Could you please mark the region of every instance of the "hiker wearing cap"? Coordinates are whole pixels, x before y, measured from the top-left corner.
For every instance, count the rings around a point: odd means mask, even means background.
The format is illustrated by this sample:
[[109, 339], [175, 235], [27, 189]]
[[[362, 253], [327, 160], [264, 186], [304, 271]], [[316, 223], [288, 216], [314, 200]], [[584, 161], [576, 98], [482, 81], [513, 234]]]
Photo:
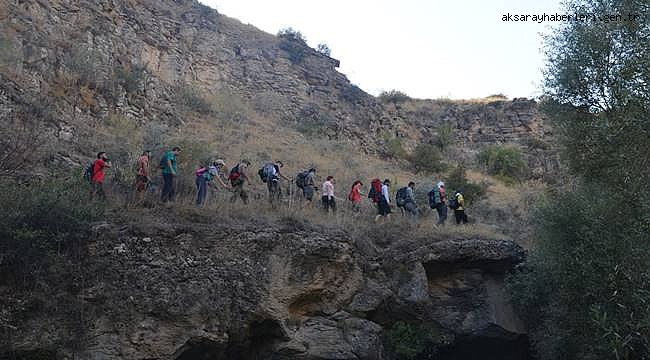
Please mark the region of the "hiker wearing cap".
[[447, 217], [446, 196], [446, 192], [445, 185], [443, 181], [438, 181], [434, 180], [434, 185], [433, 189], [429, 193], [429, 202], [431, 209], [435, 209], [437, 212], [439, 217], [437, 223], [439, 225], [444, 225]]
[[381, 188], [380, 199], [378, 205], [378, 214], [375, 218], [375, 222], [379, 221], [380, 218], [389, 219], [391, 214], [390, 191], [390, 179], [385, 179]]
[[177, 157], [181, 151], [180, 147], [176, 146], [171, 150], [167, 151], [162, 158], [160, 162], [160, 168], [162, 169], [163, 181], [163, 188], [161, 194], [161, 202], [165, 203], [174, 201], [176, 192], [174, 179], [177, 175]]
[[224, 188], [230, 188], [221, 178], [222, 173], [226, 163], [220, 158], [212, 163], [209, 167], [200, 167], [196, 172], [197, 197], [196, 204], [198, 206], [204, 206], [207, 198], [207, 187], [213, 187], [212, 183], [215, 178]]

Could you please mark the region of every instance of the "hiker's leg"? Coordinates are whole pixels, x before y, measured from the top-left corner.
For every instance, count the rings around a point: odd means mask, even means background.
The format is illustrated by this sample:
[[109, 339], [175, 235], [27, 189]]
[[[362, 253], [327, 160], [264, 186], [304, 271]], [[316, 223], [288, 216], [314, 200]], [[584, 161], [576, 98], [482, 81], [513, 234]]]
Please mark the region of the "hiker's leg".
[[454, 210], [454, 212], [456, 223], [457, 225], [461, 223], [462, 219], [462, 214], [460, 210]]
[[163, 187], [161, 193], [161, 199], [162, 203], [167, 201], [169, 197], [170, 187], [170, 179], [171, 175], [169, 174], [163, 174]]
[[199, 206], [204, 206], [205, 204], [206, 197], [207, 193], [207, 189], [206, 180], [203, 176], [198, 176], [196, 181], [197, 185], [197, 198], [196, 205]]
[[240, 184], [240, 196], [242, 200], [245, 205], [248, 204], [248, 195], [246, 191], [244, 189], [243, 184], [243, 182], [241, 186]]
[[462, 219], [463, 223], [467, 224], [468, 222], [468, 218], [464, 210], [462, 210]]
[[330, 206], [332, 210], [332, 212], [336, 212], [336, 201], [334, 197], [332, 197], [330, 201]]

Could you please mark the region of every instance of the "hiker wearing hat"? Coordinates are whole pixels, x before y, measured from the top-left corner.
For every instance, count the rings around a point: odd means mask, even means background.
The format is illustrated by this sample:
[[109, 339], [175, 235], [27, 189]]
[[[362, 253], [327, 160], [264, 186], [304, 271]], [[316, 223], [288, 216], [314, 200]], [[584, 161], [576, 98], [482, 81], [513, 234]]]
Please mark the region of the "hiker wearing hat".
[[434, 185], [433, 189], [429, 193], [429, 204], [431, 208], [436, 210], [439, 217], [437, 223], [439, 225], [444, 225], [447, 217], [446, 196], [446, 192], [445, 185], [443, 181], [439, 181], [433, 180]]
[[225, 162], [221, 159], [217, 159], [208, 167], [200, 167], [196, 172], [197, 198], [196, 202], [197, 206], [204, 206], [206, 201], [207, 193], [207, 188], [208, 186], [212, 187], [212, 182], [215, 178], [225, 189], [231, 188], [221, 178], [223, 172], [222, 170], [225, 166]]

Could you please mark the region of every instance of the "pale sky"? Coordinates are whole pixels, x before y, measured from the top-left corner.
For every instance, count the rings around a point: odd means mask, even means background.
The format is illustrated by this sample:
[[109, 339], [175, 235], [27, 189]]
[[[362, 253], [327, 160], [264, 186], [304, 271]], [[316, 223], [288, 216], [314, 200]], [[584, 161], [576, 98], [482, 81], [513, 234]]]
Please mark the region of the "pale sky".
[[540, 95], [544, 59], [541, 34], [550, 32], [550, 23], [520, 22], [502, 22], [503, 14], [554, 14], [560, 11], [560, 0], [458, 0], [454, 1], [428, 0], [346, 0], [313, 1], [305, 0], [200, 0], [205, 4], [215, 8], [222, 14], [252, 25], [264, 31], [275, 34], [282, 28], [291, 27], [301, 32], [312, 47], [324, 41], [331, 49], [333, 57], [342, 62], [338, 70], [366, 92], [376, 95], [385, 90], [397, 89], [417, 98], [447, 98], [458, 99], [477, 98], [499, 93], [511, 97], [534, 97]]

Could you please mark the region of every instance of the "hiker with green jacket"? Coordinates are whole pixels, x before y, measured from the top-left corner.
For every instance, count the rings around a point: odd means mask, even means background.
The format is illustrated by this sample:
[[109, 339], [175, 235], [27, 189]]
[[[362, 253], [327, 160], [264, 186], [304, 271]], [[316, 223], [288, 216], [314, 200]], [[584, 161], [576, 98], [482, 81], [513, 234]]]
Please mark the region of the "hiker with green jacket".
[[166, 152], [161, 160], [160, 166], [162, 170], [163, 182], [163, 186], [161, 194], [161, 202], [174, 202], [176, 193], [175, 182], [175, 178], [177, 175], [177, 157], [181, 151], [180, 147], [177, 146]]

